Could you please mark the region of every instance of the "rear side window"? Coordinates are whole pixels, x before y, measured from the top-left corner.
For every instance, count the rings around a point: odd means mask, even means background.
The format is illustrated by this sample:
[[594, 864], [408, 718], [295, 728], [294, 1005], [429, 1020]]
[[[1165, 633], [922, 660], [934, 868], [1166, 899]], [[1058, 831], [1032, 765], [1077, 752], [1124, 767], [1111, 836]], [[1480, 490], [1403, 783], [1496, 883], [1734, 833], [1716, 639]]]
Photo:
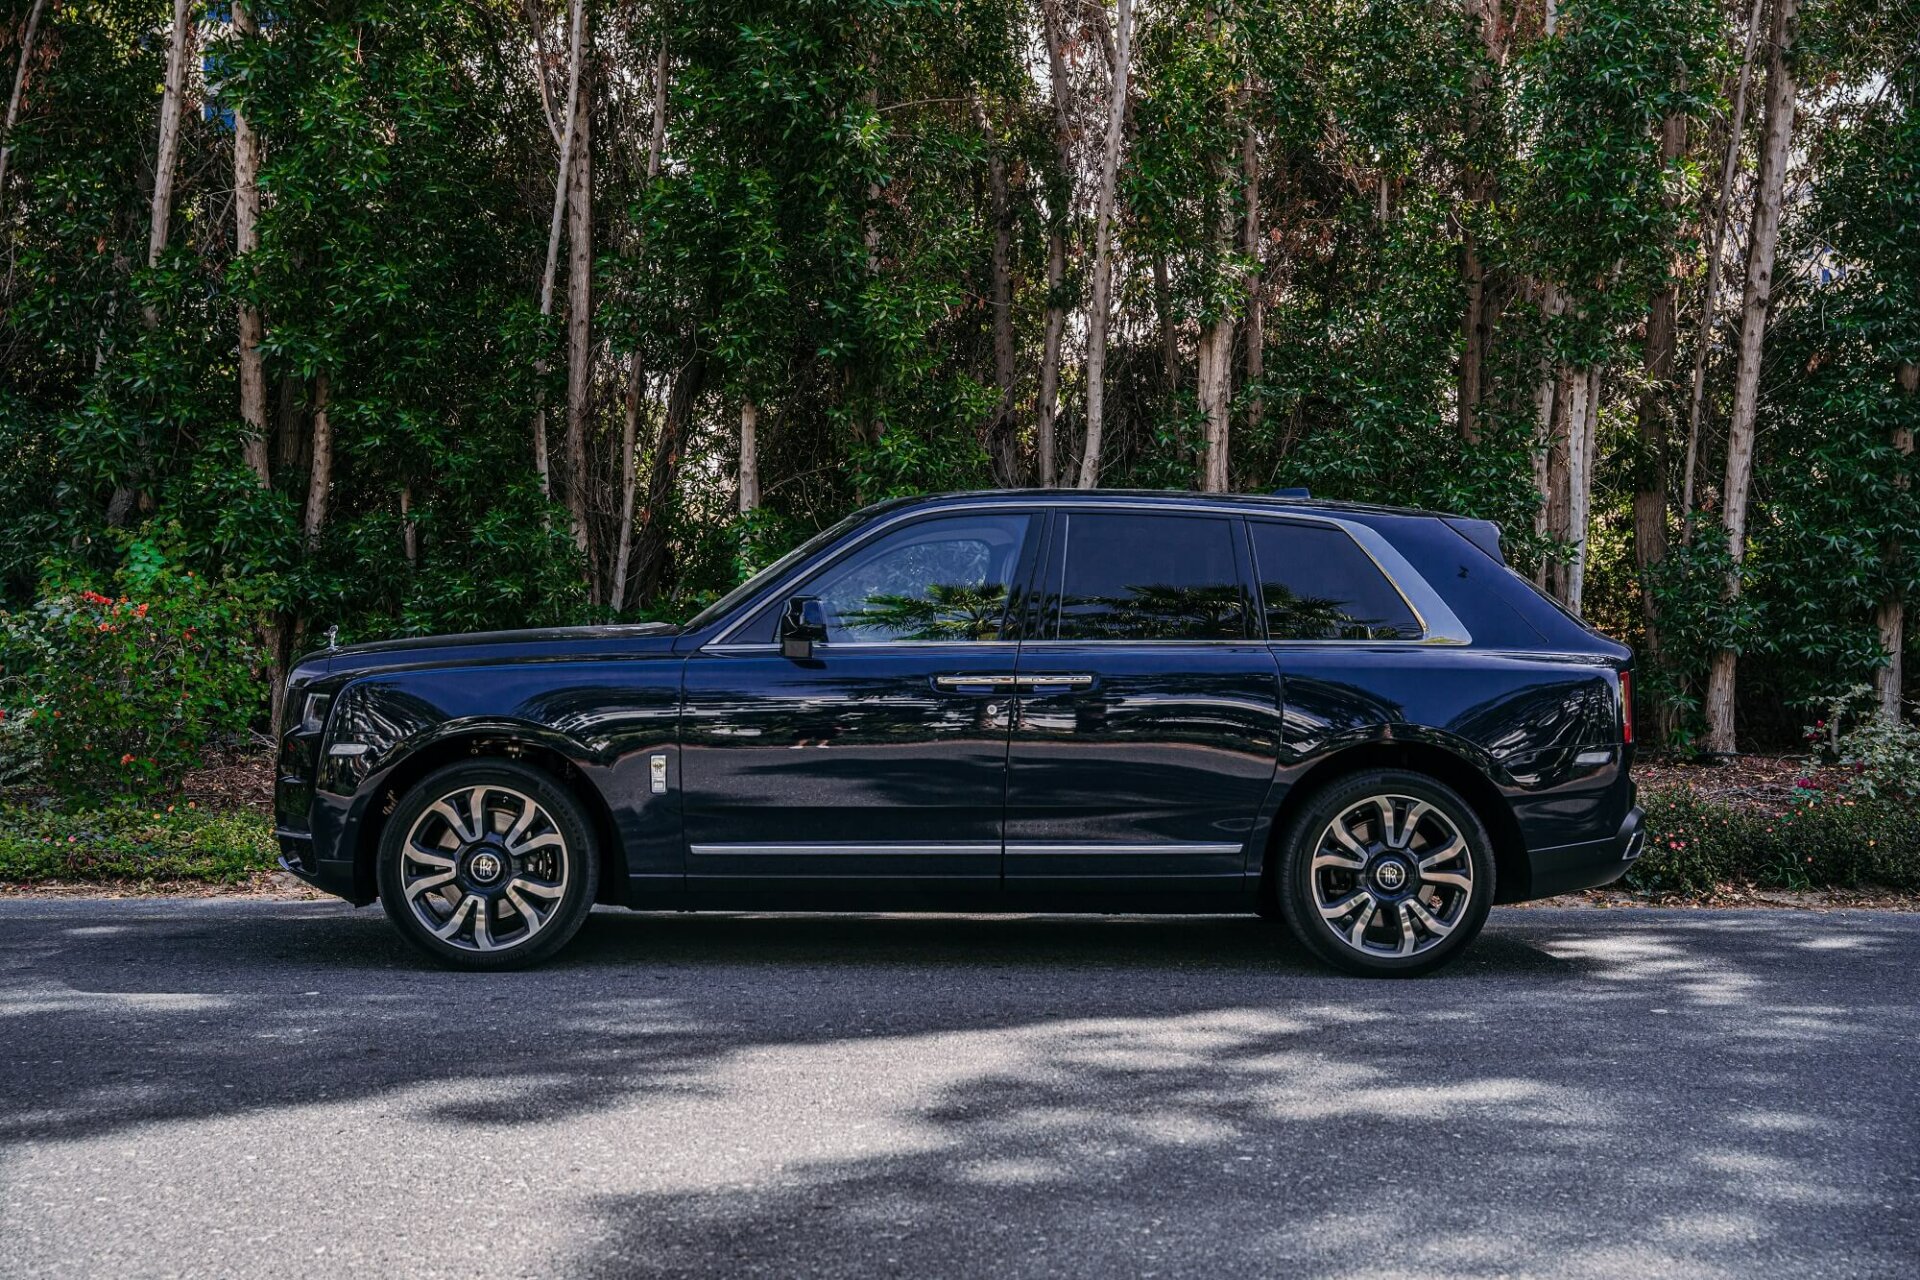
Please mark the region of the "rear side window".
[[1191, 516], [1069, 512], [1059, 518], [1065, 545], [1056, 633], [1059, 639], [1157, 641], [1244, 639], [1248, 636], [1248, 602], [1242, 586], [1234, 549], [1236, 524], [1228, 519]]
[[1423, 630], [1409, 606], [1369, 556], [1343, 531], [1331, 526], [1252, 521], [1250, 525], [1260, 592], [1265, 611], [1268, 637], [1274, 640], [1365, 640], [1418, 639]]

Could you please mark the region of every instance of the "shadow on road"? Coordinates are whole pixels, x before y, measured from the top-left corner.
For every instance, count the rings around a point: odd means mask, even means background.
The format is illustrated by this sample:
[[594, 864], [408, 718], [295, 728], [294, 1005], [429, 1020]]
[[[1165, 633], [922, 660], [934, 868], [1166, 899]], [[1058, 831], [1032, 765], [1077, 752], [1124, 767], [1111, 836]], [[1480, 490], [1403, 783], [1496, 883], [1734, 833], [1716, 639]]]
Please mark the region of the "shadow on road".
[[1846, 1238], [1846, 1274], [1897, 1274], [1917, 1244], [1912, 1058], [1917, 921], [1887, 915], [1504, 911], [1463, 964], [1427, 981], [1371, 983], [1325, 973], [1255, 919], [657, 916], [599, 913], [563, 960], [535, 973], [477, 976], [435, 970], [397, 940], [378, 913], [323, 904], [7, 903], [0, 952], [0, 1024], [17, 1084], [0, 1096], [0, 1147], [100, 1140], [154, 1125], [253, 1117], [278, 1127], [372, 1101], [386, 1120], [357, 1136], [369, 1151], [484, 1148], [501, 1156], [469, 1176], [505, 1179], [519, 1150], [578, 1162], [539, 1259], [549, 1269], [583, 1271], [612, 1256], [623, 1273], [1224, 1274], [1776, 1274]]

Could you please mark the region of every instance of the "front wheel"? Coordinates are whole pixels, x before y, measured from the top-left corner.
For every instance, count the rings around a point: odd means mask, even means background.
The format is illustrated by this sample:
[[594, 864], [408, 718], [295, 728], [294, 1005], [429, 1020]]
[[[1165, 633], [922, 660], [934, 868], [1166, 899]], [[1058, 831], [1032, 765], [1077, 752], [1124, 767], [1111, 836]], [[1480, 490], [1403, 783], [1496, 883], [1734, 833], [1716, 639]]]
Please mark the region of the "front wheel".
[[406, 938], [435, 958], [461, 968], [495, 970], [523, 967], [551, 956], [580, 929], [597, 894], [598, 860], [590, 824], [574, 797], [543, 772], [510, 761], [479, 760], [451, 765], [426, 777], [403, 797], [382, 833], [377, 872], [382, 906]]
[[1434, 970], [1457, 956], [1481, 930], [1493, 899], [1495, 870], [1490, 837], [1474, 810], [1454, 791], [1424, 774], [1381, 769], [1341, 779], [1314, 795], [1282, 833], [1276, 888], [1279, 905], [1292, 932], [1315, 955], [1348, 972], [1370, 976], [1410, 976]]

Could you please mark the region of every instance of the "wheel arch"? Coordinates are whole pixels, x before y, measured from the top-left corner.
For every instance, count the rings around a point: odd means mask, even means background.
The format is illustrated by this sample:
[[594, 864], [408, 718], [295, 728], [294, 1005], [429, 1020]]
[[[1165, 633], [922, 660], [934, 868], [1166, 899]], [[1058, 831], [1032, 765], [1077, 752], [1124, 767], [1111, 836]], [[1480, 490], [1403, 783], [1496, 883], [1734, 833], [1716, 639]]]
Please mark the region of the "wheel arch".
[[598, 902], [625, 903], [628, 878], [625, 853], [609, 803], [572, 757], [554, 743], [534, 740], [508, 727], [475, 727], [441, 737], [407, 754], [372, 788], [353, 837], [356, 888], [368, 902], [377, 898], [376, 863], [388, 816], [397, 808], [401, 798], [425, 777], [448, 765], [482, 759], [507, 760], [537, 769], [551, 778], [579, 803], [593, 829], [600, 869]]
[[1275, 873], [1281, 852], [1280, 843], [1291, 819], [1323, 789], [1352, 774], [1377, 769], [1401, 769], [1429, 776], [1456, 791], [1473, 809], [1492, 837], [1496, 884], [1495, 902], [1524, 901], [1531, 893], [1531, 868], [1525, 841], [1512, 808], [1480, 766], [1459, 753], [1431, 742], [1398, 740], [1361, 743], [1339, 750], [1316, 762], [1289, 786], [1273, 817], [1265, 844], [1259, 891], [1261, 903], [1273, 903]]

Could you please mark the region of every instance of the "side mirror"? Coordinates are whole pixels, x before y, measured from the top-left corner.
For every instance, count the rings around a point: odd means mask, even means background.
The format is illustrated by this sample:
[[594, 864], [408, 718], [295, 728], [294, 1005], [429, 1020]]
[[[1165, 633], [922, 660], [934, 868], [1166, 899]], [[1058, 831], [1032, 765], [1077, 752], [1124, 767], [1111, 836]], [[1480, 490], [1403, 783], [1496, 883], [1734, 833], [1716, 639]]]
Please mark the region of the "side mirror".
[[825, 607], [819, 599], [811, 597], [794, 597], [788, 601], [779, 629], [782, 657], [802, 661], [813, 658], [813, 646], [827, 642], [827, 624]]

